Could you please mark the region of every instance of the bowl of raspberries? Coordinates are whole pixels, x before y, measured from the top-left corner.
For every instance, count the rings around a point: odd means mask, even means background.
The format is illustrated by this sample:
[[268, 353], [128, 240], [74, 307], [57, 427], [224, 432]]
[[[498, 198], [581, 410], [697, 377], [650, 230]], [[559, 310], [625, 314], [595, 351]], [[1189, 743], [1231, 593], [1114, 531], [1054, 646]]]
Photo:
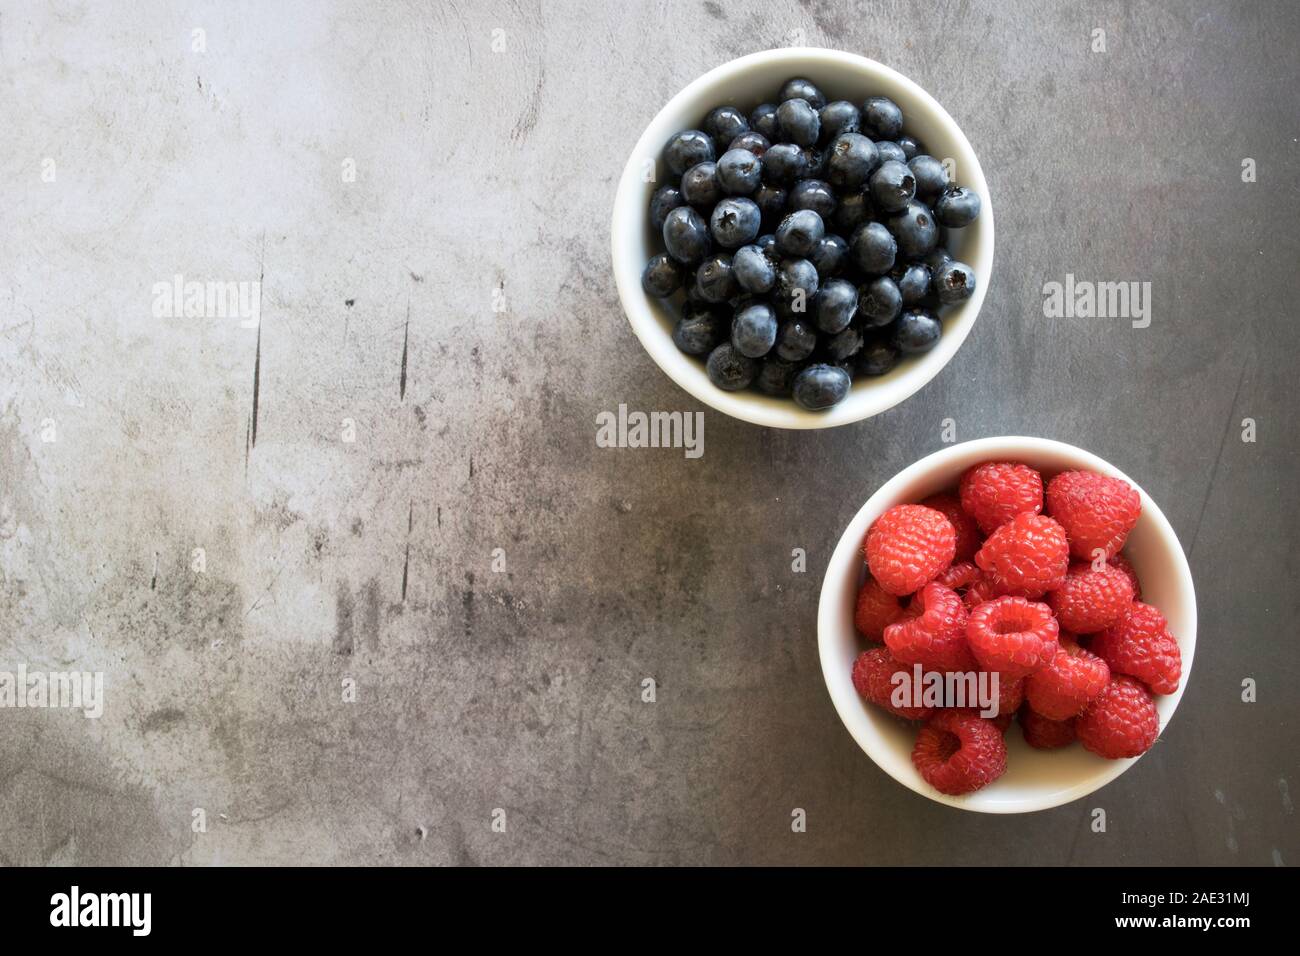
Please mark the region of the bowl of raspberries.
[[661, 110], [640, 139], [620, 179], [611, 228], [615, 277], [622, 303], [637, 336], [659, 367], [696, 398], [736, 418], [774, 427], [820, 428], [861, 420], [888, 409], [918, 390], [950, 360], [972, 329], [991, 276], [994, 226], [987, 185], [973, 149], [953, 119], [929, 94], [901, 74], [864, 57], [832, 50], [788, 49], [761, 52], [726, 63], [690, 84]]
[[909, 466], [872, 495], [848, 527], [830, 559], [820, 598], [818, 632], [822, 672], [838, 714], [856, 741], [878, 765], [902, 784], [937, 801], [978, 812], [1011, 813], [1046, 809], [1087, 795], [1120, 775], [1159, 740], [1186, 686], [1195, 648], [1196, 608], [1191, 572], [1176, 535], [1157, 505], [1126, 475], [1096, 456], [1060, 441], [1005, 436], [952, 445]]

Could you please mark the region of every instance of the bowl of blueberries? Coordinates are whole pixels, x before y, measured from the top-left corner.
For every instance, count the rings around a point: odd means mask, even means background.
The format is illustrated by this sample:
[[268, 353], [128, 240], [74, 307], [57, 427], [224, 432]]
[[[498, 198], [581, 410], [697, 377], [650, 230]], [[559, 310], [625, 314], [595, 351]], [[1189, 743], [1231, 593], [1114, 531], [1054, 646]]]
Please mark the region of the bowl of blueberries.
[[622, 305], [638, 338], [654, 360], [677, 384], [705, 403], [738, 419], [772, 427], [822, 428], [865, 419], [894, 406], [924, 386], [954, 355], [975, 323], [991, 275], [994, 227], [987, 183], [970, 143], [943, 107], [913, 81], [873, 60], [840, 51], [798, 48], [760, 52], [728, 62], [692, 82], [658, 113], [638, 142], [620, 180], [611, 226], [614, 271]]

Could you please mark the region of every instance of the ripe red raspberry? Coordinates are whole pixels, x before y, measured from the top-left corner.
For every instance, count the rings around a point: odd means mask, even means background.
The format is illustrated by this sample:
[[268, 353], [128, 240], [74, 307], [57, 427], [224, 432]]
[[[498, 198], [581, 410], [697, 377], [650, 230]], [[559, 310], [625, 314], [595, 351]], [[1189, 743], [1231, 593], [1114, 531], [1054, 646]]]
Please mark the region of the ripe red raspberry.
[[1140, 496], [1126, 481], [1091, 472], [1072, 471], [1059, 474], [1049, 482], [1046, 494], [1048, 513], [1063, 526], [1070, 541], [1071, 552], [1077, 557], [1091, 561], [1099, 548], [1108, 559], [1120, 551], [1140, 515]]
[[1181, 656], [1178, 644], [1168, 630], [1166, 619], [1158, 609], [1143, 603], [1134, 603], [1129, 613], [1112, 626], [1094, 636], [1091, 645], [1092, 651], [1106, 662], [1114, 672], [1135, 677], [1143, 681], [1157, 694], [1172, 694], [1178, 689], [1181, 676]]
[[1026, 513], [1017, 516], [996, 530], [985, 542], [975, 559], [979, 568], [992, 574], [995, 586], [1003, 593], [1035, 599], [1060, 586], [1064, 580], [1069, 566], [1069, 547], [1065, 532], [1058, 523], [1049, 517]]
[[976, 668], [966, 637], [967, 613], [961, 599], [953, 590], [931, 582], [912, 599], [911, 606], [920, 610], [918, 616], [890, 625], [884, 631], [884, 641], [894, 658], [906, 664], [920, 663], [926, 671], [968, 671]]
[[1134, 600], [1140, 601], [1142, 597], [1141, 584], [1136, 572], [1132, 565], [1122, 552], [1111, 557], [1108, 563], [1124, 572], [1130, 580], [1133, 587], [1134, 595]]
[[968, 562], [972, 560], [982, 541], [979, 526], [973, 517], [963, 509], [961, 502], [954, 494], [940, 493], [925, 499], [921, 504], [939, 511], [945, 515], [952, 524], [957, 534], [956, 548], [954, 562]]
[[1110, 678], [1110, 669], [1102, 659], [1079, 645], [1067, 635], [1060, 635], [1058, 650], [1049, 663], [1027, 678], [1025, 696], [1033, 710], [1045, 718], [1060, 721], [1076, 716], [1106, 687]]
[[904, 504], [889, 508], [871, 527], [866, 538], [864, 550], [871, 574], [887, 592], [900, 596], [913, 593], [931, 581], [952, 562], [956, 544], [956, 533], [951, 523], [942, 513], [921, 505]]
[[945, 794], [958, 795], [975, 791], [1000, 777], [1006, 770], [1006, 747], [1001, 732], [993, 722], [981, 718], [972, 712], [960, 710], [944, 710], [933, 716], [919, 732], [912, 754], [913, 765], [929, 784]]
[[963, 598], [968, 610], [972, 610], [979, 605], [995, 598], [1001, 596], [991, 575], [981, 571], [965, 590]]
[[954, 590], [962, 590], [972, 584], [980, 575], [978, 568], [969, 561], [958, 561], [952, 565], [938, 576], [933, 583], [937, 583]]
[[1075, 721], [1075, 728], [1080, 741], [1086, 749], [1103, 757], [1114, 759], [1138, 756], [1148, 750], [1157, 737], [1159, 729], [1159, 717], [1151, 695], [1140, 681], [1124, 675], [1116, 675], [1102, 692]]
[[1048, 606], [1018, 597], [1003, 596], [981, 604], [971, 611], [967, 631], [968, 641], [976, 659], [983, 669], [1000, 671], [1002, 680], [1012, 680], [1029, 675], [1052, 660], [1058, 648], [1058, 625]]
[[898, 598], [888, 593], [873, 578], [868, 577], [861, 587], [857, 597], [854, 622], [857, 630], [869, 639], [878, 642], [883, 640], [883, 629], [899, 620], [903, 613], [903, 608]]
[[1020, 708], [1018, 716], [1024, 738], [1029, 745], [1036, 749], [1056, 749], [1070, 744], [1077, 738], [1074, 718], [1061, 721], [1048, 719], [1027, 706]]
[[1021, 678], [1013, 681], [1004, 681], [999, 674], [999, 696], [997, 714], [989, 719], [1004, 733], [1009, 727], [1018, 709], [1022, 705], [1025, 679]]
[[1020, 513], [1040, 513], [1043, 505], [1043, 484], [1041, 476], [1037, 471], [1024, 464], [1007, 462], [986, 462], [968, 469], [961, 478], [959, 490], [962, 507], [974, 518], [985, 534], [989, 534]]
[[1133, 602], [1133, 583], [1122, 569], [1108, 564], [1095, 571], [1090, 563], [1077, 562], [1071, 566], [1063, 583], [1045, 598], [1055, 613], [1061, 628], [1078, 633], [1091, 634], [1110, 626], [1125, 615]]
[[895, 715], [909, 719], [925, 719], [934, 712], [933, 708], [923, 707], [895, 707], [890, 700], [894, 691], [893, 674], [901, 672], [911, 677], [911, 667], [895, 660], [886, 648], [880, 647], [863, 652], [855, 661], [852, 673], [852, 679], [855, 689], [861, 697]]

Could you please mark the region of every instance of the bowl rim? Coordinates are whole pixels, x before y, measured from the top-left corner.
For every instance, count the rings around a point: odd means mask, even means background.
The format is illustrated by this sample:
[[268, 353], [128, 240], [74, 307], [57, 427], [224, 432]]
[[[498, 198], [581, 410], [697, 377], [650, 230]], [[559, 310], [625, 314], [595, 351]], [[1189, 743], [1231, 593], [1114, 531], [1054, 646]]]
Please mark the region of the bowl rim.
[[[656, 365], [681, 388], [701, 402], [732, 417], [762, 426], [796, 429], [830, 428], [874, 417], [911, 397], [947, 366], [969, 334], [979, 314], [991, 279], [994, 254], [994, 220], [992, 199], [978, 157], [960, 126], [933, 96], [913, 80], [880, 62], [846, 51], [813, 47], [794, 47], [754, 52], [721, 64], [690, 82], [661, 108], [644, 128], [623, 170], [615, 196], [610, 226], [613, 266], [620, 303], [638, 339]], [[848, 398], [826, 412], [808, 412], [787, 399], [777, 399], [750, 391], [726, 392], [709, 383], [701, 362], [678, 351], [639, 282], [644, 263], [635, 257], [635, 237], [644, 226], [645, 203], [639, 198], [648, 185], [642, 178], [645, 158], [661, 156], [662, 144], [658, 127], [705, 91], [733, 79], [758, 66], [785, 64], [794, 72], [809, 64], [853, 69], [869, 75], [875, 81], [897, 86], [923, 105], [930, 119], [942, 127], [952, 142], [962, 184], [981, 195], [982, 209], [972, 237], [974, 255], [965, 257], [978, 277], [975, 294], [946, 315], [944, 333], [934, 350], [913, 358], [904, 369], [850, 391]], [[643, 217], [634, 226], [631, 217]]]
[[1159, 732], [1163, 735], [1188, 685], [1194, 659], [1197, 619], [1194, 583], [1187, 557], [1170, 522], [1142, 486], [1112, 464], [1089, 451], [1061, 441], [1030, 436], [994, 436], [953, 444], [923, 457], [895, 474], [872, 494], [848, 523], [829, 559], [821, 587], [818, 609], [818, 647], [823, 679], [840, 721], [861, 749], [883, 771], [909, 789], [936, 802], [968, 811], [999, 814], [1037, 812], [1077, 800], [1112, 782], [1142, 757], [1105, 761], [1095, 777], [1040, 798], [995, 801], [978, 799], [981, 791], [960, 797], [947, 796], [926, 785], [914, 772], [910, 776], [876, 754], [887, 745], [872, 726], [872, 716], [854, 690], [836, 653], [836, 632], [842, 633], [843, 606], [834, 592], [843, 575], [860, 573], [859, 545], [869, 526], [885, 509], [899, 502], [903, 489], [955, 459], [1023, 461], [1035, 468], [1033, 458], [1051, 454], [1072, 460], [1071, 467], [1095, 471], [1125, 480], [1140, 494], [1143, 522], [1149, 521], [1171, 559], [1177, 579], [1178, 613], [1185, 623], [1177, 637], [1183, 666], [1179, 687], [1174, 694], [1157, 697], [1158, 708], [1163, 703]]

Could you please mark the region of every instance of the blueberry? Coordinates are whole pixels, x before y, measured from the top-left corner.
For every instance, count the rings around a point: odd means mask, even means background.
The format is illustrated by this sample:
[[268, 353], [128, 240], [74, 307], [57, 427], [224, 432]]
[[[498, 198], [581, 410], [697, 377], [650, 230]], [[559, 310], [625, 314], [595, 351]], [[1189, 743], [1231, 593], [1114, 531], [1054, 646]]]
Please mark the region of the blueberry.
[[826, 177], [827, 169], [827, 153], [811, 147], [803, 149], [804, 161], [804, 175], [807, 177], [821, 179]]
[[766, 394], [779, 397], [785, 397], [791, 394], [793, 380], [800, 367], [797, 362], [787, 361], [770, 354], [762, 362], [755, 383], [758, 389]]
[[777, 224], [784, 216], [787, 203], [787, 193], [785, 189], [765, 184], [759, 187], [751, 197], [760, 210], [762, 222], [773, 225]]
[[826, 344], [826, 355], [835, 363], [843, 362], [853, 357], [863, 346], [865, 340], [862, 329], [852, 324], [831, 337]]
[[933, 288], [941, 303], [948, 305], [963, 301], [972, 295], [976, 287], [976, 276], [973, 269], [964, 263], [949, 260], [935, 271], [933, 278]]
[[826, 99], [819, 89], [810, 81], [804, 78], [792, 78], [783, 85], [780, 91], [778, 99], [782, 102], [798, 98], [804, 100], [817, 110], [826, 105]]
[[750, 129], [759, 133], [765, 137], [771, 142], [775, 143], [778, 137], [779, 129], [777, 118], [777, 105], [770, 103], [758, 105], [750, 114], [749, 123]]
[[798, 180], [804, 178], [807, 162], [805, 155], [799, 147], [790, 143], [777, 143], [768, 149], [764, 156], [763, 169], [763, 178], [768, 184], [785, 188], [792, 186]]
[[706, 307], [687, 305], [673, 330], [673, 341], [683, 353], [697, 356], [706, 355], [725, 339], [725, 324], [716, 312]]
[[886, 213], [900, 213], [914, 197], [916, 182], [908, 166], [900, 162], [890, 160], [884, 163], [871, 174], [869, 182], [872, 199], [877, 208]]
[[776, 243], [774, 234], [765, 234], [759, 236], [754, 242], [763, 252], [774, 264], [778, 262], [780, 258], [779, 253], [776, 248]]
[[841, 279], [830, 279], [821, 288], [817, 294], [814, 313], [817, 327], [823, 332], [833, 334], [840, 332], [847, 327], [854, 317], [858, 306], [858, 292], [851, 282]]
[[857, 373], [864, 376], [878, 376], [886, 374], [898, 363], [898, 351], [884, 341], [871, 341], [866, 344], [856, 357], [855, 365]]
[[669, 140], [664, 149], [664, 159], [673, 175], [680, 176], [690, 168], [701, 163], [713, 161], [716, 157], [713, 141], [706, 133], [698, 130], [686, 130], [675, 135]]
[[682, 286], [684, 270], [667, 255], [662, 253], [651, 258], [644, 269], [642, 277], [642, 287], [647, 294], [660, 298], [666, 298]]
[[790, 319], [781, 324], [778, 332], [775, 346], [776, 354], [779, 358], [794, 362], [801, 361], [809, 357], [813, 352], [817, 344], [817, 333], [810, 323], [801, 319]]
[[887, 140], [882, 140], [875, 143], [879, 154], [881, 163], [888, 161], [894, 161], [906, 164], [907, 160], [906, 152], [895, 142]]
[[840, 236], [833, 234], [827, 234], [817, 245], [809, 257], [810, 261], [814, 264], [820, 278], [824, 279], [838, 274], [848, 261], [849, 251], [848, 243]]
[[743, 113], [731, 106], [722, 106], [710, 111], [703, 124], [703, 130], [712, 137], [716, 151], [721, 154], [733, 139], [750, 129], [749, 124]]
[[679, 190], [672, 186], [662, 186], [653, 193], [650, 205], [650, 220], [652, 228], [656, 230], [662, 230], [667, 215], [672, 209], [677, 208], [686, 204]]
[[776, 340], [778, 328], [776, 316], [771, 307], [763, 303], [753, 303], [735, 312], [731, 328], [731, 344], [741, 355], [753, 359], [762, 357], [770, 351]]
[[732, 260], [732, 268], [738, 286], [746, 292], [760, 294], [770, 291], [775, 283], [775, 266], [758, 245], [746, 245], [736, 251]]
[[916, 181], [916, 197], [931, 204], [948, 186], [946, 169], [939, 160], [923, 153], [912, 158], [908, 164]]
[[977, 218], [980, 212], [981, 204], [979, 195], [966, 187], [949, 187], [937, 201], [935, 205], [935, 215], [939, 222], [946, 227], [959, 228], [966, 226]]
[[734, 138], [728, 146], [728, 150], [744, 149], [761, 158], [771, 144], [767, 137], [760, 133], [750, 130]]
[[796, 375], [793, 382], [792, 389], [795, 400], [799, 405], [808, 410], [822, 410], [833, 406], [843, 400], [850, 388], [851, 378], [845, 370], [833, 365], [820, 364], [807, 367]]
[[716, 163], [710, 161], [693, 166], [681, 177], [680, 190], [683, 197], [689, 204], [706, 213], [723, 197], [722, 187], [718, 177]]
[[896, 238], [899, 249], [905, 256], [912, 258], [920, 257], [932, 250], [937, 244], [938, 228], [931, 210], [921, 202], [911, 201], [903, 211], [889, 220], [889, 228]]
[[941, 237], [940, 241], [935, 248], [924, 255], [921, 260], [924, 264], [933, 274], [946, 263], [952, 261], [952, 257], [948, 252], [946, 246]]
[[891, 100], [885, 97], [870, 97], [865, 101], [862, 110], [862, 127], [875, 138], [886, 140], [896, 140], [903, 129], [903, 115], [901, 109]]
[[891, 275], [900, 291], [902, 304], [909, 305], [919, 302], [926, 296], [930, 289], [931, 275], [929, 267], [923, 263], [917, 262], [904, 265], [901, 269], [897, 268]]
[[851, 237], [850, 246], [854, 260], [861, 271], [870, 275], [882, 275], [888, 272], [893, 266], [897, 251], [895, 238], [884, 224], [879, 222], [868, 222], [858, 228]]
[[897, 137], [896, 142], [903, 151], [906, 158], [908, 161], [925, 152], [923, 146], [915, 137], [905, 134]]
[[893, 321], [901, 312], [903, 301], [902, 294], [897, 284], [888, 276], [880, 276], [864, 285], [859, 291], [858, 298], [860, 312], [869, 327], [883, 327]]
[[879, 162], [876, 145], [868, 138], [856, 132], [848, 132], [838, 135], [828, 148], [827, 173], [829, 180], [836, 188], [850, 190], [862, 187]]
[[875, 212], [869, 196], [864, 192], [854, 191], [840, 197], [833, 218], [834, 227], [844, 235], [851, 235], [856, 228], [874, 217]]
[[753, 153], [744, 149], [732, 149], [724, 153], [718, 161], [716, 166], [717, 178], [723, 192], [729, 195], [750, 195], [760, 186], [762, 161]]
[[752, 382], [758, 371], [758, 363], [751, 358], [744, 356], [729, 342], [722, 342], [710, 352], [706, 364], [707, 375], [714, 385], [726, 391], [735, 391], [745, 388]]
[[696, 211], [688, 206], [683, 206], [672, 210], [667, 216], [662, 230], [665, 249], [672, 258], [680, 262], [688, 264], [698, 263], [707, 255], [711, 248], [709, 229], [704, 220]]
[[821, 130], [819, 139], [822, 144], [827, 144], [842, 133], [859, 133], [860, 121], [860, 112], [854, 104], [842, 100], [826, 104], [818, 111]]
[[819, 279], [815, 266], [809, 260], [797, 258], [783, 259], [778, 268], [774, 294], [778, 308], [785, 317], [807, 313], [812, 307], [812, 300], [818, 291]]
[[820, 216], [810, 209], [800, 209], [785, 217], [776, 231], [777, 248], [782, 255], [794, 258], [807, 258], [825, 235], [824, 224]]
[[718, 303], [724, 302], [738, 294], [740, 290], [734, 274], [732, 257], [728, 255], [716, 255], [706, 259], [697, 269], [695, 279], [696, 287], [701, 297], [707, 302]]
[[934, 347], [941, 335], [941, 324], [935, 316], [927, 312], [919, 310], [905, 311], [895, 322], [891, 328], [890, 345], [898, 351], [905, 354], [923, 353]]
[[749, 199], [741, 197], [729, 197], [718, 202], [711, 215], [710, 226], [713, 238], [724, 248], [735, 249], [750, 242], [757, 236], [761, 226], [762, 216], [759, 208], [756, 203]]
[[817, 141], [820, 130], [820, 123], [816, 109], [807, 100], [800, 98], [793, 98], [784, 101], [778, 107], [777, 115], [781, 138], [785, 141], [804, 147], [812, 147]]
[[837, 202], [835, 194], [826, 182], [815, 179], [806, 179], [797, 183], [789, 192], [788, 203], [791, 211], [806, 209], [814, 211], [824, 220], [829, 219], [834, 212]]

